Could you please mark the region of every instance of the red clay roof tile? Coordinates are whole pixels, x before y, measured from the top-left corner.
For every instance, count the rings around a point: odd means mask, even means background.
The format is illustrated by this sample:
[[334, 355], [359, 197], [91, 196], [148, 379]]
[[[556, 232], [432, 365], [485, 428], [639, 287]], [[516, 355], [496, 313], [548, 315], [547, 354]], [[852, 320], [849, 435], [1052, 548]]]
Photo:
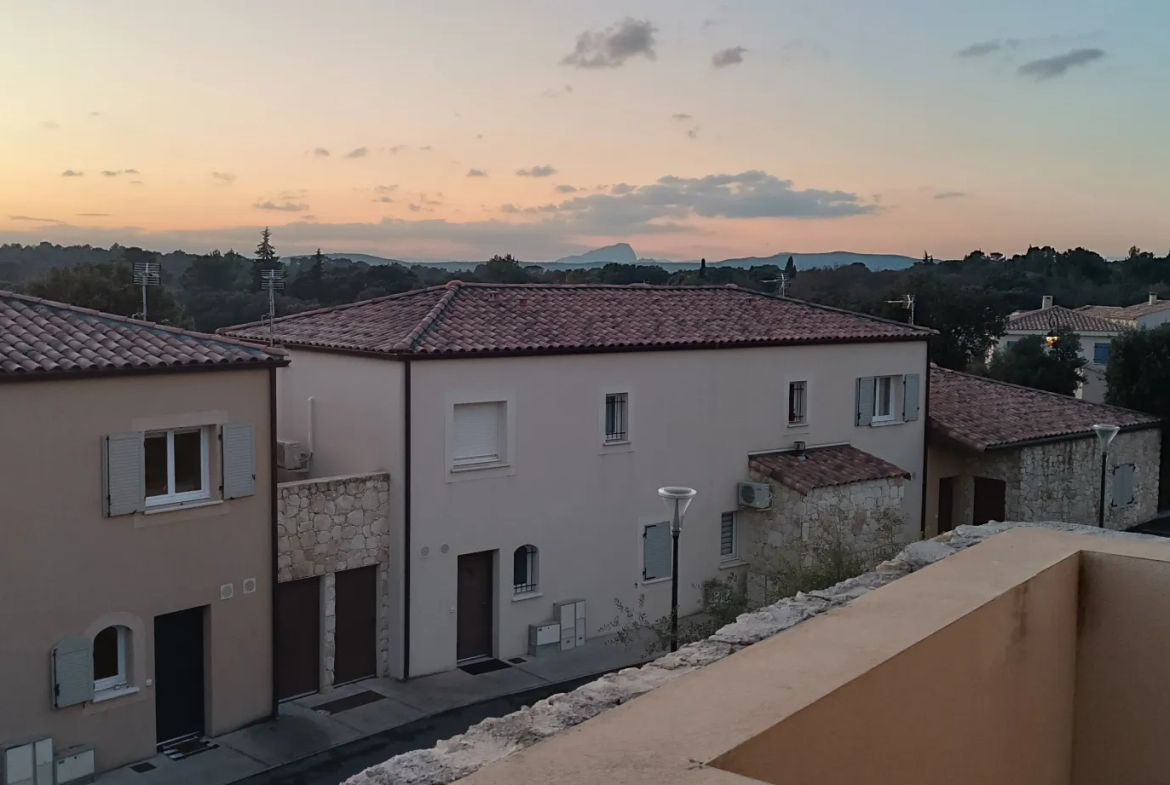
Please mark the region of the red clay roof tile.
[[757, 474], [770, 477], [804, 495], [817, 488], [900, 477], [910, 479], [910, 472], [850, 445], [806, 449], [802, 452], [786, 451], [752, 455], [749, 467]]
[[1059, 306], [1052, 307], [1019, 313], [1009, 318], [1006, 325], [1006, 330], [1039, 331], [1046, 331], [1062, 327], [1066, 327], [1078, 333], [1091, 332], [1119, 333], [1124, 329], [1122, 325], [1087, 310], [1074, 310]]

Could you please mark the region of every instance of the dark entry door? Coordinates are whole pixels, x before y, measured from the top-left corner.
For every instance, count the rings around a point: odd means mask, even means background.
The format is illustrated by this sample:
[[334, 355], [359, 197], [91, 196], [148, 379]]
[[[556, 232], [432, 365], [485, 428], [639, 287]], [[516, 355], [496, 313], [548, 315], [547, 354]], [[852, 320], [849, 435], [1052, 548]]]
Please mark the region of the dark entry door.
[[493, 551], [459, 555], [458, 560], [457, 621], [457, 659], [462, 660], [482, 656], [492, 656], [493, 620]]
[[319, 691], [320, 658], [320, 603], [319, 578], [315, 577], [278, 584], [276, 590], [276, 621], [277, 671], [276, 678], [278, 698], [284, 700]]
[[190, 735], [198, 735], [204, 733], [204, 606], [154, 617], [154, 659], [156, 715], [156, 739], [159, 744]]
[[1006, 513], [1006, 485], [1005, 481], [979, 477], [974, 477], [974, 488], [973, 525], [981, 525], [991, 521], [1003, 521]]
[[953, 520], [954, 502], [954, 477], [939, 478], [938, 493], [938, 534], [953, 530], [954, 524]]
[[335, 615], [336, 619], [335, 644], [335, 684], [347, 683], [376, 675], [377, 665], [377, 565], [338, 572], [335, 576]]

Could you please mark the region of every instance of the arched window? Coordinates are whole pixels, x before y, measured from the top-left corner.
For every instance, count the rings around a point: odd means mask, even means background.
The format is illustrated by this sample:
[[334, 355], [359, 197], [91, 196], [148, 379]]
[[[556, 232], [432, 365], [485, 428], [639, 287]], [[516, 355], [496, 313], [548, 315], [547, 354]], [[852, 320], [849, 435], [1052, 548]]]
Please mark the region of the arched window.
[[535, 592], [537, 588], [538, 577], [537, 570], [538, 549], [532, 545], [525, 545], [516, 549], [514, 553], [514, 565], [513, 569], [514, 581], [514, 594], [518, 595]]
[[128, 656], [130, 631], [124, 626], [111, 626], [103, 629], [93, 638], [93, 667], [95, 692], [122, 688], [128, 685]]

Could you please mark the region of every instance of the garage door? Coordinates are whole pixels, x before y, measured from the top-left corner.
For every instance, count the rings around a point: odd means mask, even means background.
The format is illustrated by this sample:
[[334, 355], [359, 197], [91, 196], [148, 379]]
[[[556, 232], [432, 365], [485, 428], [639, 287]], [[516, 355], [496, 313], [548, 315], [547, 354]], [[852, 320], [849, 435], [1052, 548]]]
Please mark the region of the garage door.
[[277, 690], [279, 699], [285, 700], [316, 692], [319, 688], [321, 635], [320, 630], [320, 579], [316, 577], [277, 584], [276, 593]]
[[335, 637], [335, 665], [334, 684], [341, 684], [375, 676], [377, 669], [377, 565], [335, 573], [335, 600], [336, 630]]

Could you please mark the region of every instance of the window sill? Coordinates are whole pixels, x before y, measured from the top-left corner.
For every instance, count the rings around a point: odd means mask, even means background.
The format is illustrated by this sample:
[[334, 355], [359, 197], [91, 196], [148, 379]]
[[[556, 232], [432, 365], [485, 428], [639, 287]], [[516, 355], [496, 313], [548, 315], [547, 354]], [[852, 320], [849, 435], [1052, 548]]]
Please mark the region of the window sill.
[[662, 578], [648, 579], [642, 579], [641, 585], [645, 586], [663, 583], [671, 581], [671, 576], [660, 577]]
[[718, 569], [723, 570], [731, 569], [747, 565], [749, 563], [744, 559], [740, 558], [736, 558], [728, 559], [721, 561]]
[[631, 444], [631, 440], [627, 438], [628, 439], [611, 440], [607, 440], [603, 441], [603, 447], [610, 447], [627, 445]]
[[539, 591], [535, 591], [533, 592], [528, 592], [520, 594], [514, 594], [511, 599], [512, 602], [521, 602], [538, 598], [543, 597], [543, 592]]
[[97, 691], [95, 692], [91, 703], [97, 704], [136, 694], [141, 690], [136, 686], [124, 686], [122, 687], [113, 688]]
[[804, 422], [791, 422], [787, 424], [787, 429], [806, 429], [809, 427], [809, 423], [806, 421]]
[[148, 515], [153, 515], [183, 510], [188, 510], [221, 505], [225, 501], [221, 499], [202, 499], [185, 502], [179, 502], [171, 504], [149, 506], [144, 510], [143, 514]]
[[906, 422], [899, 420], [884, 420], [880, 421], [874, 421], [870, 423], [870, 427], [885, 427], [902, 425]]
[[480, 471], [494, 469], [509, 467], [508, 461], [498, 461], [496, 462], [475, 464], [457, 465], [452, 466], [450, 470], [453, 473], [460, 473]]

